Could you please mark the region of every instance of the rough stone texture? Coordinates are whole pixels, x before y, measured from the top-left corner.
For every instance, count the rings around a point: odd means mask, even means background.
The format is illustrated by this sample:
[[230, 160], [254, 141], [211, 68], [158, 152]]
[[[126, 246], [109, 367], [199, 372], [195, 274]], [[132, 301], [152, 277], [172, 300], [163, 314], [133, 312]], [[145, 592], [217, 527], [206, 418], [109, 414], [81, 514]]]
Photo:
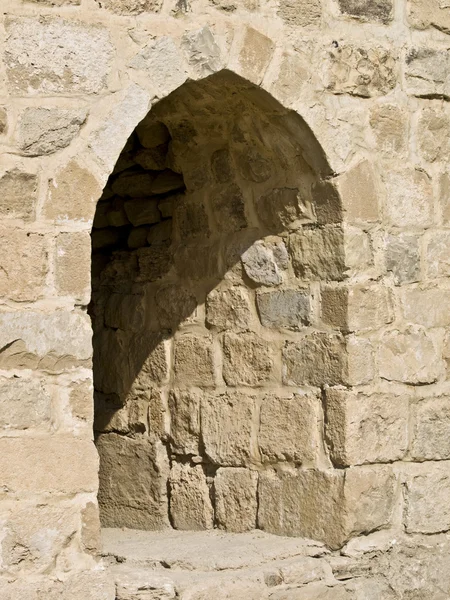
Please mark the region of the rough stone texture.
[[274, 45], [272, 40], [258, 31], [250, 27], [246, 29], [238, 61], [239, 61], [240, 71], [243, 77], [255, 83], [260, 83], [271, 59]]
[[420, 280], [420, 261], [419, 240], [417, 236], [405, 234], [394, 235], [388, 234], [385, 239], [385, 266], [388, 273], [392, 273], [396, 284], [409, 283]]
[[387, 104], [383, 103], [372, 107], [370, 114], [370, 125], [376, 141], [377, 148], [384, 154], [393, 156], [404, 153], [407, 147], [408, 125], [408, 115], [398, 106], [394, 104]]
[[174, 370], [176, 378], [179, 382], [186, 381], [189, 385], [212, 386], [214, 383], [214, 372], [212, 354], [211, 341], [206, 337], [202, 338], [200, 337], [187, 336], [178, 338], [175, 342], [175, 353]]
[[89, 283], [90, 285], [89, 269], [91, 254], [90, 236], [85, 232], [78, 233], [64, 233], [58, 236], [56, 244], [56, 259], [55, 272], [56, 282], [58, 289], [61, 294], [68, 294], [86, 303], [90, 296]]
[[443, 397], [424, 399], [419, 402], [415, 408], [414, 413], [415, 420], [411, 450], [412, 457], [416, 460], [441, 460], [450, 458], [450, 447], [448, 434], [450, 426], [450, 411], [449, 400], [447, 396]]
[[338, 188], [341, 195], [344, 200], [344, 208], [348, 222], [369, 221], [377, 221], [379, 217], [378, 183], [373, 169], [368, 161], [364, 161], [339, 178], [338, 184]]
[[146, 71], [152, 76], [152, 84], [158, 89], [167, 93], [178, 87], [186, 80], [187, 76], [181, 53], [172, 38], [164, 36], [151, 43], [147, 46], [134, 57], [129, 65], [134, 69]]
[[0, 295], [4, 297], [8, 296], [13, 300], [21, 301], [28, 300], [35, 300], [42, 296], [44, 290], [45, 280], [48, 269], [48, 253], [46, 239], [42, 234], [28, 233], [18, 230], [2, 230], [0, 234], [0, 252], [4, 258], [3, 267], [0, 273]]
[[219, 526], [229, 531], [243, 532], [254, 529], [256, 525], [257, 506], [256, 495], [258, 476], [257, 472], [248, 470], [243, 468], [222, 468], [218, 470], [215, 480], [216, 516]]
[[206, 478], [200, 465], [191, 468], [187, 465], [176, 464], [172, 467], [169, 481], [170, 491], [170, 512], [172, 521], [175, 528], [183, 530], [200, 530], [212, 528], [213, 520], [213, 511], [209, 496], [209, 489], [206, 482]]
[[171, 447], [172, 452], [183, 454], [189, 454], [198, 455], [199, 449], [200, 421], [200, 408], [201, 396], [197, 391], [191, 390], [174, 390], [170, 393], [168, 403], [171, 416], [171, 429], [170, 433]]
[[446, 231], [434, 233], [429, 237], [426, 252], [426, 267], [428, 276], [432, 278], [443, 277], [447, 277], [450, 273], [450, 263], [448, 251], [450, 240], [450, 234]]
[[229, 289], [219, 290], [214, 290], [209, 293], [206, 300], [206, 323], [221, 330], [246, 330], [250, 328], [252, 316], [250, 300], [248, 293], [244, 287], [233, 287]]
[[159, 12], [162, 4], [161, 0], [109, 0], [103, 1], [96, 0], [100, 7], [106, 10], [108, 10], [116, 14], [125, 15], [133, 15], [146, 12], [155, 13]]
[[258, 241], [242, 254], [241, 260], [246, 274], [253, 282], [269, 286], [274, 286], [280, 284], [283, 280], [283, 271], [287, 266], [288, 260], [286, 248], [283, 242], [274, 243]]
[[267, 383], [276, 377], [276, 354], [277, 348], [270, 347], [264, 339], [258, 337], [253, 334], [230, 334], [224, 334], [223, 343], [223, 376], [228, 386], [246, 385], [251, 386], [260, 386]]
[[371, 0], [367, 1], [361, 0], [339, 0], [339, 7], [342, 12], [351, 16], [365, 21], [376, 22], [380, 22], [387, 25], [392, 19], [393, 15], [393, 4], [392, 0]]
[[182, 47], [187, 55], [189, 64], [193, 67], [198, 76], [206, 76], [218, 71], [222, 64], [220, 47], [219, 48], [209, 27], [206, 26], [201, 29], [185, 34], [182, 41]]
[[50, 425], [51, 409], [51, 398], [44, 382], [37, 379], [21, 378], [15, 379], [2, 379], [0, 382], [0, 430], [25, 430], [35, 428], [39, 428], [48, 429]]
[[450, 118], [447, 112], [440, 111], [432, 108], [425, 108], [422, 113], [418, 125], [418, 133], [420, 153], [426, 161], [431, 162], [448, 160], [450, 153], [450, 145], [448, 140], [450, 131]]
[[440, 50], [430, 47], [421, 46], [423, 47], [415, 47], [409, 50], [406, 56], [405, 79], [408, 93], [419, 97], [442, 98], [446, 98], [450, 97], [450, 78], [448, 74], [449, 56], [447, 50]]
[[416, 465], [406, 477], [406, 496], [405, 519], [406, 531], [412, 533], [433, 533], [450, 529], [450, 514], [447, 501], [450, 483], [449, 462], [444, 462], [431, 465]]
[[299, 330], [303, 326], [309, 324], [311, 308], [310, 305], [310, 296], [308, 290], [283, 289], [282, 290], [258, 293], [256, 297], [258, 310], [261, 322], [264, 327], [273, 328], [277, 328], [284, 327], [295, 330]]
[[387, 219], [389, 223], [395, 226], [404, 227], [412, 226], [414, 227], [421, 226], [425, 227], [431, 223], [433, 206], [432, 199], [432, 191], [430, 178], [424, 171], [417, 169], [411, 170], [402, 169], [404, 170], [388, 170], [383, 173], [383, 179], [386, 191], [384, 211]]
[[278, 11], [278, 14], [288, 25], [296, 27], [304, 27], [310, 25], [314, 25], [320, 22], [322, 11], [321, 2], [317, 0], [310, 1], [306, 0], [281, 0]]
[[410, 24], [415, 28], [422, 30], [431, 27], [435, 28], [446, 33], [450, 32], [450, 19], [447, 6], [437, 0], [408, 0], [408, 19]]
[[450, 317], [449, 313], [450, 309], [447, 289], [434, 289], [407, 288], [402, 295], [402, 306], [404, 318], [406, 322], [424, 326], [429, 328], [450, 326]]
[[24, 172], [18, 169], [12, 169], [3, 174], [0, 179], [0, 214], [5, 217], [22, 219], [28, 221], [33, 219], [35, 210], [35, 205], [37, 197], [37, 189], [38, 181], [36, 175]]
[[289, 250], [292, 257], [292, 262], [295, 274], [299, 277], [307, 279], [341, 280], [344, 266], [343, 233], [339, 228], [321, 228], [311, 230], [307, 229], [299, 233], [291, 234], [289, 241]]

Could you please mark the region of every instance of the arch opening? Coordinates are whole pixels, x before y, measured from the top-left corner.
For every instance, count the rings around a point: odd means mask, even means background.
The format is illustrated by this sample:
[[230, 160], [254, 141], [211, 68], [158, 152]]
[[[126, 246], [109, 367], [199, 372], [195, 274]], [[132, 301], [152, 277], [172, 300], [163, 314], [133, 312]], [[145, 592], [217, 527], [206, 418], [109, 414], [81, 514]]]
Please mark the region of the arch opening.
[[337, 548], [351, 533], [341, 513], [345, 495], [345, 476], [333, 467], [321, 442], [324, 423], [322, 396], [324, 387], [345, 384], [345, 337], [323, 320], [320, 305], [321, 285], [338, 285], [345, 275], [341, 204], [322, 150], [305, 123], [262, 90], [229, 72], [223, 71], [201, 81], [186, 83], [155, 106], [128, 139], [98, 203], [92, 233], [92, 300], [90, 308], [94, 334], [95, 439], [100, 458], [99, 506], [103, 526], [153, 530], [171, 527], [184, 530], [221, 529], [240, 532], [260, 528], [274, 533], [310, 537]]

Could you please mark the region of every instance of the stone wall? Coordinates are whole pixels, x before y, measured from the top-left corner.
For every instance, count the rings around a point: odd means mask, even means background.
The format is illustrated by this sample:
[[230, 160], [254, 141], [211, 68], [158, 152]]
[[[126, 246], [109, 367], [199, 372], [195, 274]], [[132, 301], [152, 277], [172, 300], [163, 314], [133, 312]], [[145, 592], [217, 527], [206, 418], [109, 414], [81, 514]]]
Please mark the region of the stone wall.
[[[176, 201], [172, 249], [158, 236], [172, 202], [151, 202], [157, 223], [128, 226], [131, 189], [110, 190], [126, 201], [111, 203], [106, 223], [128, 234], [95, 227], [93, 237], [112, 236], [121, 247], [104, 272], [99, 264], [93, 282], [107, 328], [94, 316], [95, 340], [105, 336], [136, 345], [127, 385], [121, 391], [96, 380], [100, 417], [113, 404], [109, 417], [95, 425], [105, 446], [149, 444], [169, 480], [170, 507], [162, 512], [175, 526], [214, 525], [231, 529], [243, 526], [235, 516], [272, 532], [315, 537], [335, 549], [354, 537], [341, 552], [357, 564], [344, 577], [356, 580], [352, 600], [365, 597], [358, 587], [359, 544], [367, 541], [381, 559], [394, 598], [438, 600], [450, 594], [449, 581], [440, 581], [432, 560], [448, 542], [450, 472], [448, 363], [450, 359], [448, 298], [450, 197], [447, 164], [449, 154], [448, 8], [433, 0], [387, 0], [363, 3], [343, 0], [222, 1], [4, 0], [0, 20], [0, 243], [2, 248], [0, 334], [1, 557], [0, 586], [4, 598], [112, 600], [115, 594], [98, 561], [98, 456], [93, 443], [92, 327], [89, 315], [92, 225], [97, 203], [128, 139], [147, 113], [165, 123], [173, 141], [164, 166], [182, 175], [186, 189]], [[164, 415], [141, 415], [135, 367], [149, 349], [136, 344], [142, 316], [155, 335], [161, 358], [174, 361], [173, 378], [161, 384]], [[231, 149], [236, 210], [219, 194], [227, 163], [226, 90], [233, 88], [253, 117], [245, 124], [244, 161]], [[174, 307], [182, 286], [190, 292], [173, 324], [160, 324], [161, 315], [141, 310], [142, 297], [164, 285]], [[248, 180], [240, 173], [255, 148], [271, 166], [283, 160], [279, 132], [285, 132], [289, 161], [264, 182]], [[236, 465], [220, 441], [220, 418], [233, 430], [227, 412], [241, 410], [239, 436], [248, 431]], [[270, 262], [282, 281], [274, 286], [251, 278], [252, 253]], [[239, 305], [252, 316], [240, 326], [238, 316], [226, 320], [227, 295], [238, 290]], [[300, 222], [290, 231], [292, 195], [273, 192], [301, 185]], [[215, 107], [217, 111], [203, 151], [191, 150], [195, 131], [205, 125]], [[183, 506], [192, 489], [204, 491], [202, 515], [173, 508]], [[293, 329], [288, 289], [303, 300], [299, 331]], [[243, 515], [233, 488], [258, 489], [257, 516], [251, 493]], [[195, 163], [210, 176], [203, 197], [188, 166]], [[400, 543], [394, 551], [369, 532], [381, 528]], [[395, 567], [396, 555], [410, 556], [420, 566], [406, 570]], [[165, 261], [174, 259], [189, 272], [188, 285]], [[191, 364], [198, 339], [209, 363]], [[133, 317], [121, 331], [121, 295]], [[204, 200], [206, 216], [197, 237], [199, 215], [189, 216]], [[183, 106], [172, 107], [170, 93], [182, 86]], [[116, 166], [117, 183], [123, 176], [132, 147]], [[190, 431], [196, 402], [200, 404], [200, 431]], [[260, 214], [254, 197], [272, 197]], [[193, 130], [175, 127], [180, 111]], [[252, 366], [262, 362], [262, 380], [254, 368], [244, 369], [247, 355]], [[304, 439], [308, 437], [317, 451], [306, 456]], [[223, 262], [227, 244], [240, 251]], [[230, 211], [226, 220], [218, 222], [213, 211]], [[111, 199], [103, 196], [96, 218], [106, 218], [100, 212]], [[205, 262], [196, 280], [193, 273], [199, 257]], [[138, 258], [139, 273], [122, 256]], [[285, 245], [287, 270], [278, 264]], [[216, 73], [217, 89], [204, 78]], [[181, 230], [196, 243], [181, 243]], [[165, 278], [151, 283], [156, 268]], [[214, 419], [207, 419], [214, 398]], [[232, 117], [242, 118], [238, 103]], [[258, 337], [275, 341], [259, 345]], [[216, 272], [210, 263], [221, 258]], [[233, 243], [242, 234], [243, 247]], [[116, 453], [110, 467], [117, 470]], [[339, 560], [333, 575], [339, 579]]]

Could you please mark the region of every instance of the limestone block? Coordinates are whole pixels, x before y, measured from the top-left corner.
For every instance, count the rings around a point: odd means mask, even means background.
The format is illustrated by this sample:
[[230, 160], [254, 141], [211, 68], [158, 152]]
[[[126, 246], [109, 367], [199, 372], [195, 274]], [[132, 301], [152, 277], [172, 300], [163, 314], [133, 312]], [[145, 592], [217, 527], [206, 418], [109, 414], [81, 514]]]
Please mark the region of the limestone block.
[[347, 592], [345, 588], [340, 585], [332, 586], [330, 587], [323, 583], [311, 583], [301, 588], [288, 588], [277, 590], [276, 588], [270, 596], [271, 600], [350, 600], [354, 598]]
[[108, 10], [116, 14], [125, 15], [135, 15], [143, 13], [157, 13], [161, 10], [162, 0], [108, 0], [104, 1], [96, 0], [96, 1], [102, 9]]
[[256, 299], [258, 311], [261, 322], [264, 327], [273, 328], [286, 328], [294, 330], [299, 330], [304, 326], [309, 324], [311, 320], [311, 297], [308, 289], [283, 289], [281, 290], [257, 292]]
[[7, 34], [4, 57], [9, 83], [13, 91], [19, 95], [25, 92], [29, 95], [76, 94], [88, 94], [100, 92], [106, 85], [108, 76], [112, 69], [113, 49], [107, 30], [99, 25], [89, 25], [78, 21], [72, 22], [58, 17], [44, 16], [9, 18], [6, 24]]
[[181, 45], [187, 57], [188, 62], [198, 76], [203, 77], [210, 75], [216, 72], [221, 68], [222, 64], [220, 48], [217, 44], [211, 31], [208, 26], [201, 27], [201, 29], [186, 33], [183, 37]]
[[277, 379], [277, 359], [278, 349], [275, 342], [269, 342], [251, 333], [226, 333], [223, 338], [223, 376], [227, 385], [232, 386], [242, 385], [255, 386], [260, 386]]
[[0, 177], [0, 214], [2, 217], [17, 218], [27, 221], [34, 219], [35, 210], [35, 206], [37, 199], [37, 175], [24, 172], [16, 168], [8, 171]]
[[347, 361], [347, 379], [346, 383], [350, 385], [357, 385], [366, 384], [373, 380], [375, 376], [375, 361], [373, 345], [370, 340], [363, 337], [359, 337], [354, 335], [350, 335], [346, 337]]
[[269, 462], [274, 463], [282, 461], [292, 462], [297, 464], [310, 463], [315, 460], [321, 443], [319, 432], [319, 417], [320, 399], [313, 396], [295, 394], [290, 397], [282, 397], [268, 394], [263, 400], [260, 411], [260, 425], [258, 435], [259, 448], [263, 462]]
[[143, 438], [134, 439], [112, 433], [99, 435], [96, 441], [97, 450], [100, 456], [99, 489], [98, 497], [102, 527], [125, 527], [139, 529], [159, 529], [168, 526], [167, 480], [169, 472], [168, 458], [165, 450], [158, 444]]
[[326, 384], [331, 385], [339, 384], [345, 379], [347, 366], [345, 346], [343, 338], [339, 335], [316, 332], [305, 336], [301, 341], [295, 342], [286, 341], [283, 350], [283, 381], [285, 385], [313, 385], [322, 386]]
[[402, 290], [401, 300], [403, 315], [406, 322], [424, 326], [428, 328], [437, 327], [446, 327], [450, 325], [450, 291], [443, 288], [422, 289], [409, 287]]
[[71, 160], [54, 175], [49, 181], [48, 195], [44, 207], [44, 214], [46, 218], [55, 220], [59, 222], [64, 222], [68, 220], [76, 220], [87, 221], [92, 219], [95, 209], [95, 205], [101, 194], [101, 186], [97, 179], [85, 168], [79, 164], [76, 160]]
[[165, 95], [182, 85], [187, 80], [187, 71], [180, 51], [172, 38], [164, 36], [149, 44], [134, 57], [130, 63], [130, 68], [146, 71], [151, 75], [152, 81], [152, 85], [156, 88], [158, 92]]
[[126, 215], [129, 220], [135, 227], [143, 225], [148, 225], [158, 223], [162, 218], [158, 209], [158, 203], [156, 199], [142, 198], [135, 198], [137, 199], [127, 200], [124, 205], [124, 208]]
[[421, 97], [442, 97], [446, 98], [450, 96], [450, 70], [449, 72], [450, 58], [449, 53], [445, 50], [439, 50], [432, 48], [423, 46], [410, 49], [406, 56], [405, 74], [406, 90], [409, 94]]
[[241, 286], [235, 286], [230, 288], [212, 290], [208, 295], [206, 299], [206, 324], [219, 330], [231, 331], [229, 330], [245, 331], [251, 328], [252, 314], [251, 301], [247, 289]]
[[247, 220], [245, 212], [245, 200], [241, 190], [236, 184], [232, 184], [211, 194], [210, 201], [218, 230], [224, 233], [238, 231], [247, 227]]
[[373, 167], [369, 161], [363, 161], [339, 177], [337, 181], [337, 186], [344, 211], [344, 218], [347, 222], [352, 223], [361, 221], [366, 222], [373, 222], [379, 220], [379, 184]]
[[219, 468], [214, 479], [215, 503], [215, 512], [217, 521], [219, 527], [228, 531], [239, 532], [249, 531], [255, 529], [256, 525], [257, 505], [257, 492], [258, 472], [243, 468]]
[[441, 277], [448, 277], [450, 274], [450, 257], [449, 253], [450, 243], [450, 233], [445, 231], [432, 233], [428, 239], [428, 242], [426, 248], [426, 265], [428, 277], [434, 278]]
[[143, 328], [145, 313], [144, 298], [142, 295], [111, 293], [107, 300], [104, 311], [104, 322], [107, 327], [138, 332]]
[[200, 406], [201, 394], [198, 390], [192, 389], [184, 390], [174, 389], [169, 392], [169, 398], [168, 402], [170, 414], [170, 447], [172, 452], [178, 454], [186, 454], [199, 455], [200, 416]]
[[96, 555], [98, 555], [101, 550], [100, 528], [99, 511], [97, 503], [92, 502], [88, 502], [82, 510], [81, 515], [82, 523], [81, 536], [81, 540], [83, 548], [86, 552]]
[[343, 219], [342, 201], [334, 181], [326, 180], [319, 180], [312, 184], [312, 203], [317, 220], [319, 224], [323, 225], [335, 223], [341, 223]]
[[[22, 311], [4, 312], [0, 314], [0, 348], [4, 348], [0, 355], [0, 364], [2, 368], [15, 368], [35, 366], [39, 363], [42, 368], [52, 368], [60, 370], [71, 367], [78, 363], [87, 364], [92, 354], [92, 332], [90, 320], [87, 314], [79, 311], [68, 312], [62, 311], [55, 311], [49, 314], [34, 312], [27, 310]], [[66, 332], [72, 333], [69, 337]]]
[[262, 241], [258, 240], [246, 250], [244, 252], [241, 257], [243, 267], [246, 274], [253, 282], [269, 286], [274, 286], [280, 284], [283, 280], [283, 273], [286, 269], [288, 265], [288, 256], [284, 241]]
[[246, 79], [256, 84], [260, 83], [271, 60], [274, 48], [274, 43], [270, 38], [253, 28], [247, 26], [238, 59], [239, 67], [239, 74]]
[[396, 284], [409, 283], [420, 280], [420, 261], [419, 240], [418, 236], [406, 234], [387, 234], [384, 238], [384, 254], [385, 268], [387, 272], [392, 273]]
[[111, 186], [113, 192], [118, 195], [123, 197], [140, 198], [147, 200], [147, 196], [152, 194], [151, 188], [155, 178], [155, 174], [141, 170], [129, 169], [119, 174], [117, 178], [113, 182]]
[[384, 104], [378, 104], [373, 106], [370, 112], [370, 126], [376, 141], [377, 149], [384, 154], [391, 156], [396, 156], [404, 154], [407, 148], [408, 136], [408, 115], [401, 107], [394, 104]]
[[38, 427], [49, 430], [51, 414], [51, 397], [43, 382], [39, 379], [21, 378], [6, 379], [2, 378], [0, 381], [0, 430], [25, 430]]
[[302, 196], [304, 194], [298, 188], [292, 187], [284, 187], [282, 188], [275, 188], [260, 196], [256, 201], [256, 210], [261, 221], [275, 232], [281, 232], [286, 229], [294, 231], [300, 228], [303, 224], [315, 221], [314, 215], [310, 201]]
[[[98, 456], [93, 443], [89, 440], [65, 436], [51, 436], [35, 438], [27, 437], [16, 438], [10, 437], [0, 439], [0, 449], [2, 460], [0, 467], [0, 474], [3, 488], [7, 493], [16, 494], [30, 494], [47, 493], [76, 494], [86, 492], [95, 492], [97, 488], [97, 480]], [[83, 468], [75, 469], [73, 465], [83, 465]]]
[[393, 0], [374, 0], [367, 2], [360, 2], [360, 0], [339, 0], [339, 7], [342, 13], [346, 14], [352, 17], [371, 22], [380, 22], [387, 25], [393, 18]]
[[429, 27], [433, 27], [446, 33], [450, 32], [450, 18], [446, 4], [444, 4], [438, 0], [408, 0], [408, 22], [415, 28], [421, 30]]
[[431, 181], [428, 175], [424, 171], [417, 169], [405, 168], [401, 170], [388, 169], [381, 174], [385, 185], [385, 194], [384, 215], [388, 224], [401, 227], [428, 227], [432, 221], [433, 197]]
[[63, 233], [58, 236], [56, 240], [56, 249], [55, 276], [57, 289], [60, 294], [73, 296], [83, 304], [88, 304], [90, 297], [91, 243], [89, 232], [78, 232], [76, 233]]
[[342, 279], [345, 259], [344, 255], [343, 232], [341, 228], [329, 227], [325, 227], [308, 230], [304, 230], [290, 235], [289, 240], [289, 251], [292, 258], [292, 263], [294, 270], [296, 276], [304, 279], [337, 280]]
[[82, 571], [74, 570], [75, 574], [61, 580], [47, 575], [27, 577], [23, 575], [14, 581], [5, 580], [0, 582], [2, 586], [3, 600], [15, 600], [19, 598], [23, 600], [40, 600], [39, 597], [44, 597], [48, 600], [57, 600], [63, 597], [67, 600], [76, 600], [81, 597], [85, 600], [111, 600], [115, 594], [115, 583], [104, 571], [90, 569]]
[[140, 248], [137, 250], [139, 270], [139, 281], [155, 281], [168, 273], [172, 265], [173, 257], [167, 245], [160, 245], [147, 248]]
[[209, 488], [206, 482], [206, 477], [200, 464], [192, 467], [186, 464], [174, 463], [171, 470], [169, 482], [170, 490], [170, 508], [171, 520], [175, 529], [188, 530], [197, 530], [212, 529], [213, 525], [213, 510], [209, 495]]
[[450, 463], [446, 461], [432, 464], [414, 465], [406, 475], [406, 491], [404, 520], [407, 533], [421, 533], [430, 534], [450, 529], [450, 511], [448, 501], [450, 490]]
[[[0, 234], [0, 253], [2, 257], [2, 268], [0, 272], [0, 294], [3, 298], [17, 301], [36, 300], [43, 295], [45, 287], [45, 280], [48, 270], [48, 252], [47, 247], [48, 243], [44, 235], [17, 230], [2, 230]], [[89, 264], [87, 274], [89, 278]]]
[[86, 110], [68, 110], [55, 108], [33, 107], [29, 107], [24, 110], [19, 120], [18, 137], [18, 145], [23, 154], [30, 156], [37, 156], [51, 154], [63, 148], [67, 147], [78, 134], [81, 126], [86, 120]]
[[8, 121], [7, 114], [6, 110], [2, 107], [0, 107], [0, 135], [5, 134], [7, 130]]
[[389, 288], [377, 285], [367, 286], [358, 285], [344, 288], [324, 287], [322, 291], [322, 319], [329, 325], [348, 331], [368, 331], [378, 329], [393, 321], [393, 309], [392, 294]]
[[426, 108], [422, 110], [419, 120], [417, 132], [419, 152], [426, 161], [431, 162], [447, 162], [450, 157], [450, 143], [449, 139], [450, 133], [450, 116], [444, 107], [439, 108]]
[[175, 346], [174, 369], [176, 381], [181, 384], [204, 386], [214, 386], [214, 369], [211, 337], [205, 336], [183, 335], [175, 339]]
[[197, 306], [198, 303], [196, 298], [193, 294], [192, 290], [182, 287], [182, 285], [176, 283], [165, 285], [158, 289], [155, 295], [156, 315], [157, 320], [161, 328], [176, 330], [182, 322], [190, 321], [195, 319]]
[[320, 22], [322, 13], [322, 9], [320, 0], [281, 0], [278, 10], [278, 15], [289, 25], [296, 27], [304, 27], [310, 25], [318, 25]]
[[347, 466], [368, 463], [380, 463], [400, 460], [404, 457], [408, 444], [408, 427], [409, 401], [407, 397], [375, 394], [369, 396], [348, 391], [328, 389], [326, 393], [326, 436], [330, 449], [330, 454], [334, 464], [338, 466]]
[[437, 380], [443, 369], [443, 365], [431, 337], [422, 329], [418, 327], [411, 327], [403, 332], [396, 330], [386, 332], [381, 339], [378, 356], [379, 373], [381, 377], [390, 381], [398, 381], [413, 384], [431, 383]]
[[340, 94], [344, 93], [361, 97], [374, 97], [388, 94], [397, 84], [397, 72], [396, 57], [388, 50], [380, 46], [364, 47], [358, 47], [347, 44], [343, 44], [335, 48], [331, 47], [327, 53], [325, 67], [325, 87], [333, 93]]
[[450, 177], [448, 172], [446, 172], [441, 175], [439, 182], [439, 194], [438, 199], [440, 216], [444, 225], [448, 225], [450, 222]]
[[215, 464], [223, 466], [245, 466], [249, 461], [252, 454], [252, 423], [255, 411], [255, 398], [238, 392], [217, 395], [205, 395], [201, 403], [201, 425], [202, 437], [205, 448], [205, 452], [209, 459]]
[[93, 403], [93, 388], [91, 380], [89, 380], [78, 382], [71, 387], [69, 397], [69, 403], [72, 416], [85, 422], [92, 428], [93, 414], [94, 410]]
[[357, 227], [345, 225], [344, 230], [343, 242], [344, 246], [345, 268], [345, 273], [348, 277], [359, 274], [363, 270], [373, 268], [374, 262], [372, 247], [372, 243], [368, 233]]
[[414, 459], [419, 461], [428, 460], [441, 460], [450, 458], [450, 399], [446, 396], [436, 398], [422, 399], [414, 408], [414, 424], [411, 454]]
[[390, 585], [386, 582], [384, 577], [376, 578], [372, 577], [359, 577], [349, 581], [346, 586], [346, 591], [350, 593], [350, 597], [356, 600], [396, 600], [398, 597]]

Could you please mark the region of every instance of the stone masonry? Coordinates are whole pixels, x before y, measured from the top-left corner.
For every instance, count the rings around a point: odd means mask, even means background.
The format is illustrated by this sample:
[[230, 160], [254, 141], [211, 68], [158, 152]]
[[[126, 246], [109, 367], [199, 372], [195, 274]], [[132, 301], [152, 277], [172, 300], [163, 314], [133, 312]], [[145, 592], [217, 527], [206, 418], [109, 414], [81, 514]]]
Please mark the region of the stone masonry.
[[[213, 596], [221, 600], [441, 600], [450, 597], [450, 170], [450, 8], [434, 0], [3, 0], [0, 18], [0, 295], [0, 598], [32, 600], [199, 600]], [[120, 582], [102, 555], [100, 528], [156, 531], [155, 536], [212, 535], [238, 547], [241, 539], [267, 539], [260, 564], [238, 561], [214, 582], [205, 571], [200, 588], [179, 584]], [[270, 535], [284, 536], [285, 553], [278, 542], [271, 570]], [[289, 562], [302, 546], [303, 566]], [[181, 568], [165, 556], [161, 568]], [[120, 548], [113, 548], [114, 561], [124, 561]]]

